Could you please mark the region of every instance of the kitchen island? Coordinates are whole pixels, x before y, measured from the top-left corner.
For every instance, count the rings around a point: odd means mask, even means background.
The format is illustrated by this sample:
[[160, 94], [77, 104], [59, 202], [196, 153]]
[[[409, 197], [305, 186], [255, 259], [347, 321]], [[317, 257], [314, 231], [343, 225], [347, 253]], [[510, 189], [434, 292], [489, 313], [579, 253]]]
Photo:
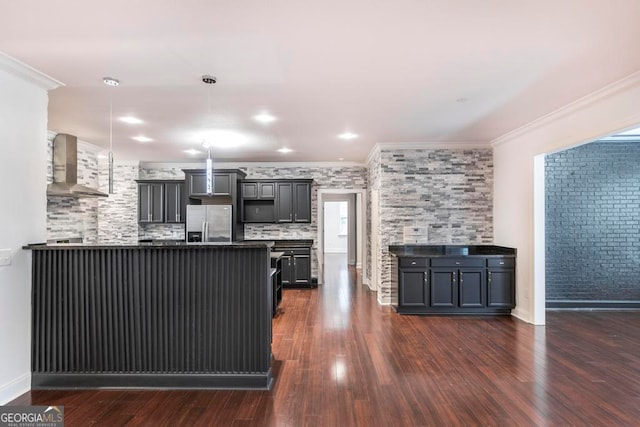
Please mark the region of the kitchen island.
[[491, 245], [391, 245], [388, 250], [395, 258], [391, 264], [391, 293], [392, 305], [399, 314], [492, 315], [509, 314], [515, 306], [515, 284], [516, 248]]
[[32, 388], [204, 388], [219, 389], [242, 388], [270, 389], [272, 383], [271, 358], [271, 338], [272, 292], [270, 258], [272, 242], [248, 242], [225, 244], [63, 245], [31, 245], [33, 270], [32, 363]]

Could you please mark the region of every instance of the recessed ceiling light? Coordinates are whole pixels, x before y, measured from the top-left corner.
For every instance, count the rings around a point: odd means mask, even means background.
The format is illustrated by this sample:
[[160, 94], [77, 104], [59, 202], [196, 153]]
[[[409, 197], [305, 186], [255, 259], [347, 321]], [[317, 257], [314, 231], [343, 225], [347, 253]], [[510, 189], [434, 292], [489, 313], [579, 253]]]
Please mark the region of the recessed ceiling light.
[[233, 131], [214, 129], [201, 132], [197, 135], [196, 139], [201, 142], [204, 148], [234, 148], [246, 143], [246, 137], [239, 133]]
[[120, 121], [130, 124], [140, 124], [144, 122], [142, 120], [132, 116], [124, 116], [119, 118]]
[[193, 155], [201, 154], [202, 153], [198, 150], [194, 149], [188, 149], [183, 151], [188, 154]]
[[273, 116], [267, 113], [262, 113], [255, 116], [254, 115], [254, 119], [262, 123], [270, 123], [276, 120], [276, 117]]
[[345, 159], [342, 157], [340, 157], [339, 160], [342, 161]]
[[277, 150], [277, 151], [281, 153], [285, 154], [289, 153], [293, 151], [292, 149], [285, 147], [283, 147]]
[[154, 140], [145, 136], [133, 136], [132, 139], [142, 143], [145, 143], [153, 141]]
[[337, 136], [340, 138], [346, 140], [350, 140], [358, 137], [358, 135], [354, 133], [349, 132], [345, 132]]
[[118, 86], [119, 84], [119, 80], [111, 77], [103, 77], [103, 83], [110, 86]]

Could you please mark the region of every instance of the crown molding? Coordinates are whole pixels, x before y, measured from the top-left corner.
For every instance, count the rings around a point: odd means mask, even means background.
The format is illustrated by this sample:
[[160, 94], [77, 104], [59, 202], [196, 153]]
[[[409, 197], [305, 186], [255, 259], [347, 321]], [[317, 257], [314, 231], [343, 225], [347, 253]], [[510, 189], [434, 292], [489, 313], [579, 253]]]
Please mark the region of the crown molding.
[[[217, 162], [213, 161], [214, 169], [233, 169], [257, 167], [284, 168], [293, 168], [316, 167], [323, 168], [336, 167], [366, 167], [366, 164], [355, 162]], [[150, 162], [140, 161], [140, 167], [152, 169], [177, 168], [189, 169], [198, 168], [205, 168], [205, 162]]]
[[65, 84], [47, 75], [24, 63], [4, 53], [0, 52], [0, 69], [37, 86], [48, 91], [64, 85]]
[[633, 86], [640, 85], [640, 70], [626, 77], [582, 97], [568, 104], [538, 118], [495, 139], [490, 144], [495, 147], [508, 143], [532, 131], [557, 121], [567, 116], [589, 107], [597, 102], [612, 96]]

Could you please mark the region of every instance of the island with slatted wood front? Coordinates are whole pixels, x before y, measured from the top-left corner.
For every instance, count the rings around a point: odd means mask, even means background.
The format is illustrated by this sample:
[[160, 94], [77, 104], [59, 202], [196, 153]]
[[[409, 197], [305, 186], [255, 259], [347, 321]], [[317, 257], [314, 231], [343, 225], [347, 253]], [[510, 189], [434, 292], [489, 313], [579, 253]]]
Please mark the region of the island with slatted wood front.
[[64, 245], [31, 245], [25, 248], [32, 250], [32, 304], [32, 389], [67, 388], [152, 388], [269, 389], [273, 382], [271, 366], [272, 316], [271, 242], [253, 242], [228, 244]]

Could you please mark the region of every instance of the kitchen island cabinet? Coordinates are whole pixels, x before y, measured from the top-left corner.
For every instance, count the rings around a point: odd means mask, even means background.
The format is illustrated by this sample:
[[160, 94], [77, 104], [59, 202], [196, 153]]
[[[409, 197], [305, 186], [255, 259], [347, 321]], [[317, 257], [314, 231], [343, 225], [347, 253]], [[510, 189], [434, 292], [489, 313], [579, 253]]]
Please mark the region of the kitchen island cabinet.
[[515, 306], [515, 271], [516, 249], [489, 245], [462, 246], [446, 245], [395, 245], [389, 247], [390, 253], [396, 258], [392, 262], [392, 285], [391, 290], [392, 304], [399, 314], [444, 314], [453, 315], [508, 314]]
[[60, 246], [32, 245], [33, 278], [32, 301], [32, 388], [210, 388], [215, 389], [246, 388], [269, 389], [272, 383], [271, 356], [273, 293], [271, 270], [271, 243], [203, 244], [184, 244], [166, 245], [117, 246], [109, 245], [72, 245]]

